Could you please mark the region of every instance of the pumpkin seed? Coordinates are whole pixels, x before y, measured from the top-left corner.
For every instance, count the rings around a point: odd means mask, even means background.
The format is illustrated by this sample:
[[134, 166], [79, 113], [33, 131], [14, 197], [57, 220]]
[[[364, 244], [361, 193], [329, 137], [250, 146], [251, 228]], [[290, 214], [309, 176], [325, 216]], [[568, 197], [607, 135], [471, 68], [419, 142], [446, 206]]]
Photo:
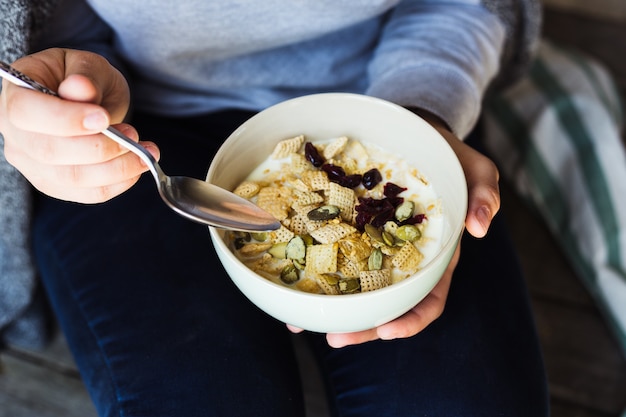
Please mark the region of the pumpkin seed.
[[299, 275], [297, 270], [295, 266], [290, 264], [290, 265], [285, 266], [282, 270], [280, 276], [281, 281], [285, 283], [286, 284], [292, 284], [299, 280]]
[[336, 285], [339, 283], [340, 279], [341, 278], [337, 275], [333, 274], [321, 274], [321, 278], [325, 280], [324, 281], [330, 285]]
[[339, 216], [340, 210], [337, 206], [331, 205], [325, 205], [318, 208], [312, 210], [307, 213], [307, 217], [311, 220], [317, 221], [328, 220], [333, 219]]
[[360, 288], [360, 283], [358, 278], [343, 278], [339, 280], [338, 285], [339, 291], [343, 294], [348, 294], [358, 292]]
[[252, 238], [256, 240], [257, 241], [262, 242], [266, 241], [268, 237], [268, 233], [266, 232], [253, 232], [255, 233], [251, 233]]
[[413, 242], [421, 237], [421, 232], [416, 226], [412, 225], [405, 225], [398, 228], [396, 232], [396, 236], [401, 240], [406, 241]]
[[306, 246], [304, 241], [301, 236], [296, 236], [290, 240], [287, 244], [285, 250], [285, 254], [288, 259], [297, 260], [303, 264], [306, 254]]
[[375, 248], [370, 255], [368, 259], [368, 268], [370, 271], [373, 270], [380, 270], [382, 267], [383, 258], [383, 254], [381, 250], [379, 248]]
[[382, 234], [380, 230], [374, 226], [370, 224], [365, 224], [364, 229], [368, 236], [374, 241], [380, 243], [385, 243], [383, 239]]
[[394, 246], [395, 241], [394, 236], [390, 233], [386, 231], [382, 231], [382, 233], [381, 233], [383, 241], [386, 245], [391, 247]]
[[411, 201], [405, 201], [396, 208], [395, 213], [395, 217], [398, 221], [402, 222], [412, 217], [415, 208], [415, 204]]
[[287, 242], [281, 242], [276, 244], [275, 244], [267, 251], [274, 257], [280, 259], [285, 259], [286, 257], [286, 252]]

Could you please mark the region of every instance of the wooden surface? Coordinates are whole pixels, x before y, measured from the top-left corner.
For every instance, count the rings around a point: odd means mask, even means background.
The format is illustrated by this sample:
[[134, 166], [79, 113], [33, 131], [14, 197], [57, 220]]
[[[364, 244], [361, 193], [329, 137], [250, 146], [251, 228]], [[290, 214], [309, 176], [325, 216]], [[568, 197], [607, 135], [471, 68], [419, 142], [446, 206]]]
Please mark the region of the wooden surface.
[[597, 59], [608, 67], [616, 81], [623, 97], [626, 97], [626, 21], [617, 21], [601, 19], [573, 13], [562, 13], [546, 10], [544, 20], [543, 30], [545, 37], [563, 44], [573, 46]]
[[[502, 184], [503, 214], [510, 226], [528, 282], [547, 369], [551, 394], [552, 417], [618, 417], [626, 407], [626, 360], [590, 296], [569, 267], [552, 237], [546, 231], [540, 221], [529, 212], [507, 186]], [[0, 417], [92, 417], [96, 414], [73, 363], [62, 337], [58, 337], [44, 352], [32, 352], [10, 349], [0, 352]], [[607, 64], [613, 72], [622, 92], [626, 92], [626, 25], [559, 13], [547, 13], [545, 36], [579, 47]], [[312, 386], [307, 395], [310, 402], [309, 417], [323, 417], [327, 415], [318, 386]], [[306, 351], [302, 351], [304, 372], [315, 372]]]
[[32, 352], [9, 348], [0, 353], [0, 417], [93, 417], [97, 415], [78, 373], [63, 338], [59, 335], [43, 352]]
[[562, 12], [576, 13], [588, 16], [593, 16], [597, 18], [619, 22], [626, 22], [626, 3], [622, 0], [596, 0], [592, 1], [588, 0], [544, 0], [545, 5]]

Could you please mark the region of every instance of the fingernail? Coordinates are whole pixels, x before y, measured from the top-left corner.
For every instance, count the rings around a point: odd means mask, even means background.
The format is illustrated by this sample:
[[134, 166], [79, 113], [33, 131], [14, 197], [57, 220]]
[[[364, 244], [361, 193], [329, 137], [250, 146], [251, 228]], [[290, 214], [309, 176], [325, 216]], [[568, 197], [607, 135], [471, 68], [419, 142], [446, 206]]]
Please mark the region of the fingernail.
[[123, 124], [118, 127], [118, 130], [123, 134], [134, 140], [138, 140], [138, 137], [136, 133], [135, 129], [128, 125]]
[[380, 339], [383, 340], [392, 340], [397, 338], [400, 336], [397, 331], [396, 331], [392, 329], [388, 329], [384, 327], [382, 327], [377, 330], [377, 334]]
[[142, 145], [144, 146], [144, 148], [152, 155], [154, 159], [158, 160], [160, 156], [160, 152], [158, 148], [154, 145], [151, 143], [146, 143]]
[[108, 126], [108, 119], [105, 113], [100, 111], [89, 114], [83, 120], [83, 127], [88, 130], [99, 131], [106, 129]]
[[479, 223], [482, 227], [484, 232], [488, 230], [491, 220], [491, 215], [490, 210], [486, 207], [482, 206], [484, 207], [481, 207], [477, 210], [476, 217]]

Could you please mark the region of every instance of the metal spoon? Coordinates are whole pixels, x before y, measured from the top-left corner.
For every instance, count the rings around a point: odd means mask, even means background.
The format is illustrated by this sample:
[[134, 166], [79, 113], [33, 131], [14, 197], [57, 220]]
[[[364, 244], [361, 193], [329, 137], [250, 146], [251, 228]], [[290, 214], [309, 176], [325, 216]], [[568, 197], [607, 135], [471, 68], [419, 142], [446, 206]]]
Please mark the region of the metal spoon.
[[[226, 190], [214, 185], [198, 179], [181, 176], [168, 177], [162, 170], [157, 162], [146, 149], [123, 134], [113, 127], [108, 127], [102, 133], [137, 155], [144, 161], [149, 168], [156, 182], [159, 193], [167, 205], [182, 216], [194, 221], [225, 229], [245, 231], [266, 231], [279, 229], [280, 224], [275, 218], [251, 202]], [[17, 85], [58, 97], [58, 94], [33, 80], [4, 62], [0, 61], [0, 76]]]

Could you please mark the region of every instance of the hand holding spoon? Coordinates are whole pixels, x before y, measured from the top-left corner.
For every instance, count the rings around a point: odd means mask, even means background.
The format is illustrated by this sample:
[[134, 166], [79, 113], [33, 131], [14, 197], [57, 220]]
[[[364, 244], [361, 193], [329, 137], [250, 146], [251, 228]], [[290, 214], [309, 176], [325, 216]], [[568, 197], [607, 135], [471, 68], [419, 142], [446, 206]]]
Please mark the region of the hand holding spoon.
[[[145, 162], [154, 178], [160, 195], [166, 204], [177, 213], [191, 220], [220, 228], [244, 231], [266, 231], [279, 229], [280, 224], [275, 218], [251, 202], [226, 190], [204, 181], [190, 177], [178, 176], [169, 177], [162, 170], [152, 155], [142, 146], [112, 127], [108, 127], [102, 133], [137, 155]], [[33, 80], [4, 62], [0, 61], [0, 76], [13, 84], [58, 97], [58, 94]]]

